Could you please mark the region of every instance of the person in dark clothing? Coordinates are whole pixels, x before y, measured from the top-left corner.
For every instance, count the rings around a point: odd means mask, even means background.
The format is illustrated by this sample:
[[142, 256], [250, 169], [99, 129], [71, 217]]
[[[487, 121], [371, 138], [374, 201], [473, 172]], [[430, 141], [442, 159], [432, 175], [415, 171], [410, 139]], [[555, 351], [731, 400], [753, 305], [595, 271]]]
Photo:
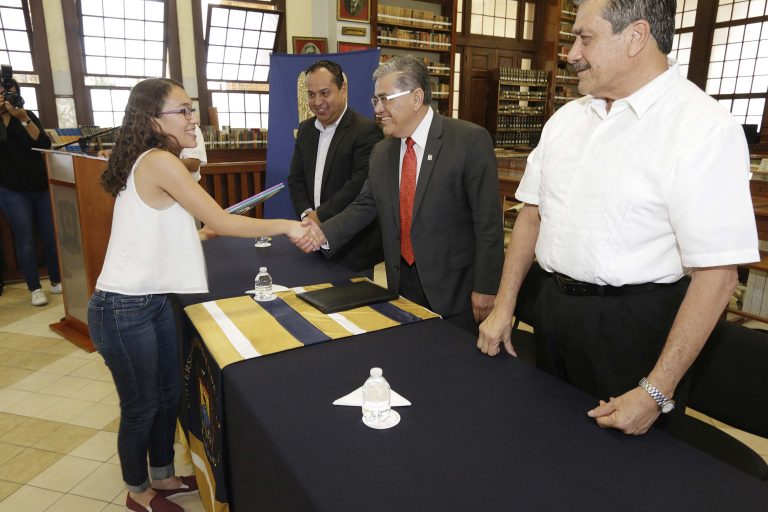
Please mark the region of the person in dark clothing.
[[[327, 220], [338, 214], [356, 198], [368, 176], [370, 156], [373, 146], [383, 138], [382, 130], [374, 121], [359, 114], [350, 108], [347, 101], [348, 85], [341, 68], [336, 62], [321, 60], [311, 65], [306, 71], [307, 102], [314, 116], [300, 123], [297, 134], [294, 152], [287, 181], [293, 205], [297, 215], [302, 219], [308, 217], [318, 224]], [[374, 265], [383, 261], [382, 240], [379, 223], [376, 219], [354, 237], [346, 246], [333, 256], [332, 260], [372, 278]]]
[[[31, 303], [36, 306], [46, 305], [48, 301], [42, 289], [37, 268], [34, 231], [36, 226], [43, 242], [45, 261], [53, 293], [61, 293], [60, 275], [47, 177], [42, 155], [32, 148], [49, 149], [52, 144], [35, 114], [21, 107], [17, 108], [0, 96], [0, 156], [0, 206], [12, 229], [16, 251], [16, 256], [31, 294]], [[12, 79], [13, 86], [9, 88], [10, 92], [20, 94], [18, 83]], [[0, 84], [0, 93], [6, 91]]]

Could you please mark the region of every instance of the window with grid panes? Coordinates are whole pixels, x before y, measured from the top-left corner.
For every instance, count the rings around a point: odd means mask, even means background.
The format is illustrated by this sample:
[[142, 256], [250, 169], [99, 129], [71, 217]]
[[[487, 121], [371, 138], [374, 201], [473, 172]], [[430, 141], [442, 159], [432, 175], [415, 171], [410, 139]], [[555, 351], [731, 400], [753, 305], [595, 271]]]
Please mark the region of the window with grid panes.
[[13, 66], [13, 76], [19, 85], [20, 92], [25, 101], [24, 108], [29, 110], [38, 111], [37, 95], [37, 85], [39, 81], [39, 77], [35, 68], [31, 44], [32, 28], [30, 20], [28, 4], [26, 0], [0, 0], [0, 64]]
[[270, 55], [275, 49], [281, 13], [268, 9], [268, 3], [252, 7], [221, 5], [209, 0], [202, 0], [204, 10], [205, 40], [207, 51], [206, 73], [207, 85], [211, 93], [211, 105], [217, 108], [219, 125], [234, 128], [268, 128], [269, 98], [268, 78]]
[[470, 34], [517, 39], [521, 32], [523, 40], [534, 40], [535, 12], [535, 2], [521, 2], [517, 0], [467, 0], [470, 4]]
[[94, 123], [99, 126], [117, 126], [121, 124], [130, 89], [141, 80], [151, 77], [168, 77], [167, 66], [166, 5], [164, 0], [79, 0], [85, 70], [84, 82], [90, 93]]
[[501, 0], [497, 2], [496, 0], [471, 0], [470, 23], [470, 33], [472, 34], [511, 38], [515, 38], [517, 33], [517, 20], [518, 2], [515, 0]]
[[756, 124], [759, 131], [765, 106], [765, 97], [768, 90], [768, 16], [766, 12], [766, 0], [719, 0], [713, 37], [706, 83], [706, 92], [714, 97], [743, 124]]
[[693, 39], [693, 33], [697, 7], [698, 7], [698, 0], [677, 0], [677, 7], [675, 19], [675, 33], [673, 39], [673, 46], [669, 56], [678, 62], [679, 66], [680, 75], [684, 77], [688, 77], [688, 70]]
[[524, 2], [523, 29], [523, 40], [533, 40], [534, 36], [535, 8], [535, 3], [531, 2]]

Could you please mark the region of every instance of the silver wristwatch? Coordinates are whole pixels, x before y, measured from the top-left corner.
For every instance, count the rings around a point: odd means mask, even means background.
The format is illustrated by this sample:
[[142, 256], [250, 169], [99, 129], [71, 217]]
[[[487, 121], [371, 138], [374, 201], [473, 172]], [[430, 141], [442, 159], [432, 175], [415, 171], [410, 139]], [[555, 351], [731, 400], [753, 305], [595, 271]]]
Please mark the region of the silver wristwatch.
[[639, 381], [639, 386], [649, 394], [656, 402], [661, 413], [665, 414], [671, 412], [675, 406], [674, 400], [668, 398], [656, 388], [644, 377]]

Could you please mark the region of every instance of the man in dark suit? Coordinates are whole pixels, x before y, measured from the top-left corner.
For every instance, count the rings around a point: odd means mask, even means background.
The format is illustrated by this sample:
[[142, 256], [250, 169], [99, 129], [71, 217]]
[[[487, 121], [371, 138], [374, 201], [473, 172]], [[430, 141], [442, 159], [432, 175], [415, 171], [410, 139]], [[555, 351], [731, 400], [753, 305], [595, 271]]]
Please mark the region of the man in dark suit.
[[369, 177], [361, 192], [349, 207], [314, 230], [317, 242], [326, 246], [331, 255], [372, 219], [378, 217], [382, 228], [388, 288], [442, 315], [445, 319], [470, 332], [477, 332], [477, 322], [482, 321], [492, 308], [503, 265], [503, 229], [498, 187], [497, 165], [490, 136], [486, 130], [471, 123], [444, 117], [431, 109], [430, 77], [426, 66], [414, 57], [403, 55], [391, 59], [379, 66], [373, 76], [376, 81], [373, 104], [387, 138], [376, 145], [371, 155]]
[[[303, 121], [299, 126], [288, 181], [291, 198], [296, 214], [302, 218], [308, 217], [318, 224], [331, 218], [342, 211], [359, 193], [368, 175], [368, 163], [372, 147], [383, 138], [382, 132], [376, 123], [359, 115], [347, 106], [347, 87], [341, 67], [334, 62], [322, 60], [315, 63], [306, 70], [306, 82], [309, 107], [316, 117]], [[374, 265], [383, 260], [381, 236], [378, 222], [373, 220], [331, 258], [356, 271], [371, 270]]]

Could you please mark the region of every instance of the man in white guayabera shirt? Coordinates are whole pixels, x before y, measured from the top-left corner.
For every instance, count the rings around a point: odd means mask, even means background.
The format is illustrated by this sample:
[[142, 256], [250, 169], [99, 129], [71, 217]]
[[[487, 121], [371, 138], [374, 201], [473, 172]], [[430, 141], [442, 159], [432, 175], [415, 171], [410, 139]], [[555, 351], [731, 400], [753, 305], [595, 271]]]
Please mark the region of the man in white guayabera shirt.
[[520, 286], [535, 259], [547, 274], [536, 301], [534, 323], [539, 363], [550, 371], [601, 400], [588, 414], [602, 427], [615, 428], [627, 434], [643, 434], [661, 417], [658, 425], [671, 427], [684, 412], [688, 386], [686, 375], [737, 285], [736, 265], [759, 260], [757, 237], [749, 189], [749, 153], [741, 126], [730, 114], [688, 80], [680, 77], [677, 63], [666, 58], [672, 47], [676, 0], [585, 0], [580, 3], [574, 29], [576, 40], [567, 58], [579, 77], [579, 92], [586, 95], [563, 106], [545, 125], [540, 144], [530, 156], [516, 198], [525, 203], [516, 221], [494, 310], [480, 328], [478, 348], [495, 356], [503, 344], [507, 352], [514, 353], [511, 325]]

